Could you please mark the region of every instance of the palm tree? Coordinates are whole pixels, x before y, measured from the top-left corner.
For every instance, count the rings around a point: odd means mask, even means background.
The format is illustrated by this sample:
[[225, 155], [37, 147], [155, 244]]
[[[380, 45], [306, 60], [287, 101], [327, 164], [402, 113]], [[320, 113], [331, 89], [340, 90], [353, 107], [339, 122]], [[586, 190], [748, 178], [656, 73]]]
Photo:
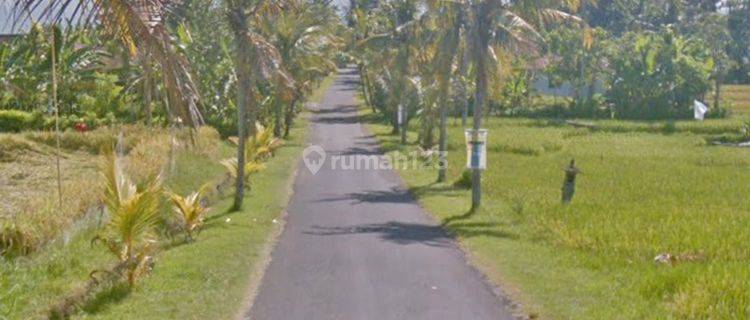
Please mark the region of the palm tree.
[[[379, 14], [382, 14], [387, 22], [387, 27], [385, 32], [374, 34], [362, 40], [358, 46], [364, 53], [359, 54], [364, 57], [370, 57], [379, 53], [380, 57], [377, 61], [382, 75], [388, 81], [382, 81], [388, 83], [389, 103], [394, 133], [400, 132], [402, 145], [406, 143], [409, 111], [406, 103], [410, 78], [415, 67], [409, 64], [419, 49], [420, 40], [423, 36], [417, 2], [413, 0], [398, 0], [383, 5]], [[399, 110], [403, 110], [401, 119], [398, 119]]]
[[431, 15], [434, 20], [433, 37], [436, 44], [436, 49], [432, 59], [432, 64], [436, 70], [436, 79], [438, 84], [439, 122], [439, 144], [438, 154], [440, 163], [437, 181], [442, 182], [446, 181], [447, 131], [447, 106], [450, 102], [450, 85], [454, 62], [459, 46], [461, 27], [463, 20], [463, 13], [459, 7], [447, 3], [433, 2], [429, 2]]
[[74, 12], [73, 17], [66, 18], [87, 24], [96, 18], [108, 33], [116, 37], [133, 58], [138, 55], [142, 57], [151, 56], [159, 64], [169, 103], [172, 113], [185, 123], [193, 127], [197, 127], [205, 124], [198, 107], [200, 98], [192, 77], [187, 60], [173, 49], [170, 36], [163, 22], [173, 1], [167, 0], [139, 1], [134, 0], [14, 0], [14, 9], [17, 22], [22, 22], [33, 19], [54, 22], [62, 21], [66, 12]]
[[[571, 20], [579, 21], [581, 20], [559, 9], [569, 9], [576, 10], [584, 0], [565, 0], [561, 1], [543, 0], [517, 0], [513, 1], [485, 0], [460, 0], [458, 1], [430, 1], [430, 9], [446, 24], [439, 27], [445, 34], [437, 38], [442, 43], [441, 50], [445, 52], [445, 57], [436, 57], [437, 61], [446, 61], [446, 69], [454, 59], [460, 42], [456, 35], [463, 37], [468, 45], [469, 58], [474, 67], [474, 80], [473, 135], [472, 140], [477, 141], [482, 122], [483, 109], [487, 99], [489, 82], [488, 76], [492, 66], [501, 67], [495, 50], [503, 50], [508, 53], [536, 51], [542, 39], [536, 29], [552, 21]], [[472, 174], [472, 210], [478, 209], [481, 204], [481, 169], [473, 169]], [[442, 70], [441, 78], [451, 75], [449, 71]], [[441, 121], [441, 137], [445, 129], [445, 121]], [[444, 171], [439, 174], [439, 180], [445, 180]], [[441, 141], [441, 151], [445, 151], [444, 142]], [[442, 78], [441, 84], [446, 81]]]
[[[274, 110], [275, 123], [274, 134], [278, 137], [282, 135], [287, 138], [296, 112], [296, 105], [313, 86], [315, 82], [331, 72], [336, 70], [337, 66], [332, 59], [332, 52], [339, 47], [341, 41], [334, 33], [336, 17], [333, 9], [326, 5], [313, 2], [299, 2], [294, 4], [294, 9], [284, 10], [264, 24], [264, 35], [269, 39], [273, 39], [273, 43], [280, 53], [283, 67], [295, 81], [293, 88], [285, 88], [283, 85], [275, 91], [280, 91]], [[286, 104], [285, 111], [282, 104]]]
[[254, 125], [249, 126], [251, 131], [247, 133], [248, 123], [252, 124], [256, 122], [257, 103], [256, 98], [256, 89], [259, 79], [277, 83], [292, 82], [281, 68], [281, 57], [277, 49], [264, 37], [257, 30], [257, 26], [261, 25], [264, 17], [277, 14], [282, 10], [284, 3], [279, 1], [247, 0], [225, 0], [227, 19], [234, 34], [235, 50], [235, 71], [238, 83], [237, 95], [238, 125], [237, 173], [235, 181], [235, 195], [233, 209], [237, 210], [241, 209], [244, 197], [245, 181], [245, 152], [247, 136], [254, 135]]

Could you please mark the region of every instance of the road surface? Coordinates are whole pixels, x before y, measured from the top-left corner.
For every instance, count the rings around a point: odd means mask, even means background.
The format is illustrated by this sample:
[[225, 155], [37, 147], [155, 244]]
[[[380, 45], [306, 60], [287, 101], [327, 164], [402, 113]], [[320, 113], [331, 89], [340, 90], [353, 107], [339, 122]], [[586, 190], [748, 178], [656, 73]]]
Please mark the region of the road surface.
[[468, 265], [462, 253], [451, 238], [447, 236], [402, 187], [395, 172], [372, 167], [346, 171], [345, 158], [333, 165], [332, 158], [337, 155], [379, 155], [377, 140], [358, 121], [355, 104], [358, 76], [353, 69], [343, 69], [311, 118], [310, 145], [320, 145], [326, 156], [313, 152], [307, 152], [308, 162], [326, 159], [316, 175], [301, 164], [294, 186], [294, 193], [289, 206], [286, 226], [277, 243], [252, 308], [246, 316], [254, 320], [331, 319], [353, 320], [366, 319], [427, 319], [431, 320], [486, 319], [512, 319], [507, 302], [496, 295], [480, 273]]

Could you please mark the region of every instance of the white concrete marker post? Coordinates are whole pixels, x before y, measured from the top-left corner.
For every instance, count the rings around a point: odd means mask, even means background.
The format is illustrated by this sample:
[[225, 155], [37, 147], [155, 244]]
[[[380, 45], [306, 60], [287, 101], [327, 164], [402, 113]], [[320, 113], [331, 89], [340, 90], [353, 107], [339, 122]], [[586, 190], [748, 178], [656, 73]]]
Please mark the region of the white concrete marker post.
[[466, 169], [474, 169], [485, 170], [487, 166], [486, 148], [487, 142], [488, 130], [484, 129], [480, 129], [478, 133], [478, 141], [473, 141], [473, 137], [474, 129], [466, 129], [465, 133], [467, 156], [467, 160]]

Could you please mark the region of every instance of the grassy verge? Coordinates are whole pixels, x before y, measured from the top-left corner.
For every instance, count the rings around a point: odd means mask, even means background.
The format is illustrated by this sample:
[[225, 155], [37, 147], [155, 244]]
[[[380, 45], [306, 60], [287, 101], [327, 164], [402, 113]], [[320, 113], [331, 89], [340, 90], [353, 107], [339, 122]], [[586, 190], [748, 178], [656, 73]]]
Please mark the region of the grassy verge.
[[[91, 240], [98, 231], [102, 221], [101, 212], [95, 211], [79, 220], [64, 232], [62, 237], [37, 253], [10, 260], [0, 260], [0, 287], [5, 294], [0, 295], [0, 319], [15, 319], [44, 318], [49, 307], [71, 292], [76, 291], [89, 277], [90, 272], [107, 268], [113, 261], [112, 256], [98, 245], [92, 245]], [[201, 156], [189, 153], [180, 153], [176, 158], [175, 172], [170, 176], [165, 184], [176, 191], [183, 192], [194, 189], [205, 183], [211, 181], [224, 172], [224, 167]], [[195, 168], [201, 168], [196, 172]]]
[[[163, 239], [152, 273], [142, 278], [134, 290], [119, 286], [101, 290], [79, 307], [83, 311], [74, 316], [80, 318], [117, 319], [183, 319], [231, 319], [246, 303], [246, 296], [252, 273], [262, 263], [263, 249], [276, 225], [274, 221], [286, 204], [289, 192], [287, 185], [305, 138], [306, 122], [301, 121], [291, 132], [291, 137], [266, 166], [266, 170], [253, 176], [245, 207], [241, 212], [228, 212], [231, 205], [231, 190], [224, 190], [218, 201], [212, 204], [204, 229], [193, 243], [185, 244], [178, 240]], [[79, 220], [65, 232], [65, 236], [36, 253], [11, 260], [0, 259], [0, 319], [46, 319], [48, 308], [73, 292], [79, 291], [88, 280], [91, 271], [107, 269], [114, 264], [114, 258], [101, 246], [90, 243], [103, 222], [100, 214], [94, 213]], [[166, 177], [165, 186], [177, 193], [184, 194], [196, 190], [204, 184], [224, 178], [225, 168], [214, 159], [194, 152], [179, 152], [176, 157], [173, 168]], [[212, 150], [212, 158], [229, 157], [235, 153], [227, 143], [219, 146], [196, 146], [195, 150]], [[334, 79], [329, 77], [312, 96], [318, 100]], [[137, 150], [132, 153], [148, 162], [148, 152], [142, 153]]]
[[270, 235], [277, 224], [275, 220], [288, 201], [288, 182], [302, 146], [301, 140], [304, 136], [304, 129], [294, 129], [292, 138], [267, 165], [265, 170], [253, 176], [252, 189], [246, 197], [243, 211], [231, 212], [232, 198], [228, 197], [214, 205], [205, 227], [194, 243], [171, 248], [159, 255], [152, 273], [140, 283], [135, 292], [113, 291], [101, 297], [101, 303], [91, 305], [82, 318], [103, 319], [231, 319], [244, 304], [252, 271], [262, 262], [262, 251]]
[[[152, 273], [143, 279], [135, 291], [112, 290], [90, 305], [81, 317], [88, 319], [231, 319], [248, 304], [248, 288], [252, 286], [253, 274], [264, 262], [269, 239], [280, 226], [278, 219], [290, 196], [289, 183], [299, 155], [304, 146], [308, 123], [301, 119], [282, 148], [278, 151], [272, 161], [267, 162], [265, 170], [252, 176], [251, 189], [246, 195], [244, 209], [238, 212], [229, 211], [232, 204], [231, 191], [227, 191], [227, 197], [213, 205], [206, 223], [196, 242], [171, 248], [159, 255]], [[333, 81], [333, 76], [325, 79], [311, 96], [310, 101], [320, 101], [324, 93]], [[187, 173], [200, 172], [203, 166], [199, 165], [193, 168], [183, 166]], [[175, 185], [185, 185], [196, 184], [188, 179]]]
[[[750, 219], [750, 208], [746, 195], [750, 190], [750, 150], [708, 146], [702, 133], [718, 133], [725, 123], [675, 123], [675, 131], [642, 130], [641, 124], [602, 122], [600, 126], [614, 130], [590, 130], [520, 119], [489, 119], [488, 169], [483, 178], [483, 209], [473, 214], [467, 214], [470, 203], [470, 191], [452, 185], [462, 175], [465, 158], [462, 128], [451, 118], [449, 132], [449, 183], [435, 184], [437, 173], [431, 170], [401, 170], [401, 175], [421, 204], [454, 233], [482, 269], [521, 302], [528, 313], [544, 318], [582, 319], [700, 318], [750, 318], [750, 254], [747, 249], [750, 230], [740, 222]], [[581, 169], [574, 203], [566, 207], [560, 204], [563, 168], [573, 157]], [[385, 151], [411, 151], [415, 145], [401, 146], [388, 125], [370, 121], [369, 128], [381, 141]], [[673, 258], [672, 265], [654, 263], [654, 256], [668, 252]], [[364, 109], [365, 119], [376, 119]], [[413, 132], [410, 141], [417, 139]]]

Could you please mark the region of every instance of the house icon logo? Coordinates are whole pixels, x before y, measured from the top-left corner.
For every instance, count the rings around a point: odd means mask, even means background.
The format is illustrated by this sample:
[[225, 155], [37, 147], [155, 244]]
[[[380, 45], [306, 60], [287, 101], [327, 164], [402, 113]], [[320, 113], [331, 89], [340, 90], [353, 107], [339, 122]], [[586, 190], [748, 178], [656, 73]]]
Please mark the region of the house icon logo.
[[311, 145], [306, 148], [303, 152], [303, 161], [308, 170], [314, 175], [317, 174], [324, 164], [326, 159], [326, 152], [321, 146], [317, 145]]

